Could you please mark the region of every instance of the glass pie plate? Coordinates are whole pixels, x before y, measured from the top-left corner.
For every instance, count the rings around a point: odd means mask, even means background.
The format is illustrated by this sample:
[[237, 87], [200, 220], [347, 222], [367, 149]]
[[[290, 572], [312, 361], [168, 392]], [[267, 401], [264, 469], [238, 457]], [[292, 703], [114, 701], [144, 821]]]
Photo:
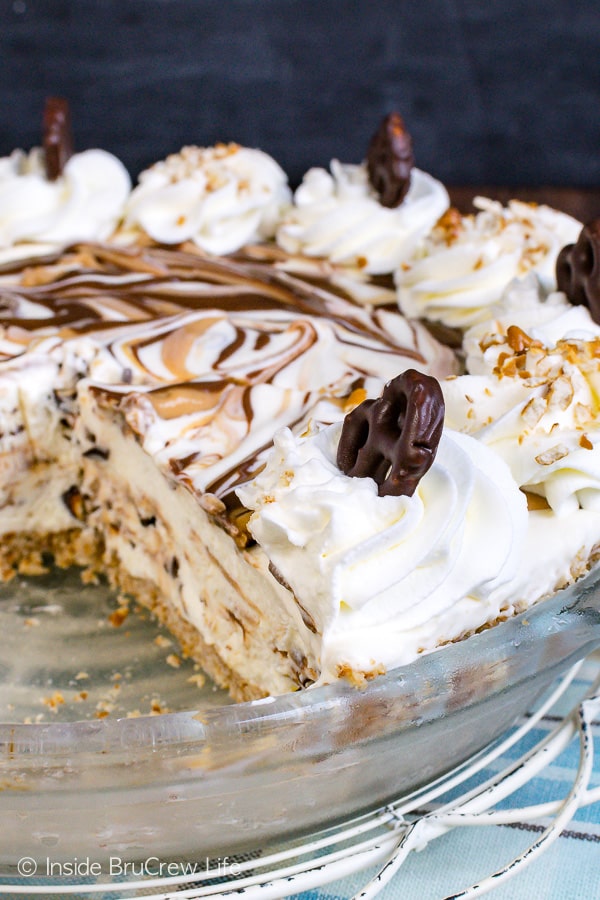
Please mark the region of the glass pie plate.
[[0, 873], [8, 875], [24, 853], [34, 860], [110, 859], [201, 858], [247, 853], [284, 838], [305, 836], [410, 794], [441, 777], [499, 737], [571, 665], [600, 645], [600, 568], [595, 568], [584, 579], [522, 614], [375, 679], [359, 690], [343, 683], [237, 705], [203, 679], [191, 662], [180, 659], [167, 634], [145, 614], [127, 610], [104, 585], [82, 585], [74, 571], [14, 581], [0, 588], [0, 624], [4, 649], [0, 664]]

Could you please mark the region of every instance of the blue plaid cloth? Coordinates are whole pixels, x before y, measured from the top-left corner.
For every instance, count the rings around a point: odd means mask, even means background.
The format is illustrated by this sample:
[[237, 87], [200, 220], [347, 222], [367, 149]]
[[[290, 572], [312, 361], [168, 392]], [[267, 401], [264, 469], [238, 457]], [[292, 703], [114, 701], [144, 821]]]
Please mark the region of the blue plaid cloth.
[[[421, 851], [410, 853], [407, 859], [378, 896], [382, 900], [438, 900], [455, 896], [501, 868], [520, 855], [540, 836], [551, 820], [547, 818], [510, 824], [455, 828], [433, 840]], [[560, 835], [542, 854], [490, 892], [496, 900], [600, 900], [600, 801], [580, 807]], [[563, 799], [572, 787], [579, 762], [579, 742], [576, 738], [553, 762], [495, 808], [518, 809]], [[568, 714], [600, 671], [600, 656], [596, 655], [587, 660], [570, 687], [558, 703], [521, 741], [492, 763], [482, 774], [486, 778], [501, 771], [554, 729], [564, 715]], [[346, 900], [358, 894], [376, 870], [359, 873], [339, 882], [297, 895], [302, 900]], [[594, 769], [588, 785], [588, 791], [600, 791], [600, 713], [593, 716], [591, 732], [594, 740]], [[458, 796], [473, 785], [466, 783], [453, 793]]]

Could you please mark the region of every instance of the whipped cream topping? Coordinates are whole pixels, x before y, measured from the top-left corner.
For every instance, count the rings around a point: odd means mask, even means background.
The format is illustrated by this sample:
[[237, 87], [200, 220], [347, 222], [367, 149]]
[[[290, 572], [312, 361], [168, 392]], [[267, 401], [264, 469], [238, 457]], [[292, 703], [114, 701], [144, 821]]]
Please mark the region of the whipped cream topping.
[[466, 370], [473, 375], [492, 374], [496, 368], [500, 354], [513, 351], [514, 347], [507, 346], [507, 331], [511, 327], [520, 329], [532, 340], [550, 349], [562, 340], [589, 341], [600, 336], [600, 326], [594, 321], [588, 308], [584, 306], [573, 306], [562, 292], [557, 291], [546, 295], [535, 275], [529, 274], [510, 283], [499, 302], [491, 308], [489, 319], [467, 329], [463, 337], [463, 346]]
[[264, 240], [273, 236], [282, 214], [292, 200], [285, 173], [271, 156], [260, 150], [242, 147], [233, 143], [206, 147], [187, 146], [142, 172], [127, 205], [124, 230], [139, 228], [159, 243], [176, 244], [190, 240], [207, 253], [222, 255], [236, 251], [248, 242]]
[[505, 208], [498, 202], [476, 197], [474, 204], [478, 211], [475, 215], [460, 216], [455, 210], [451, 211], [419, 245], [410, 259], [400, 266], [395, 275], [399, 306], [407, 316], [424, 317], [462, 330], [489, 317], [491, 307], [499, 301], [508, 284], [514, 279], [535, 272], [545, 293], [556, 290], [555, 267], [557, 255], [563, 246], [576, 240], [581, 230], [581, 223], [569, 216], [548, 207], [512, 200]]
[[412, 252], [418, 240], [430, 230], [450, 204], [445, 187], [430, 175], [416, 168], [412, 168], [410, 187], [401, 205], [393, 209], [382, 206], [369, 182], [366, 166], [345, 164], [333, 159], [329, 171], [322, 168], [313, 168], [306, 173], [294, 196], [294, 205], [277, 230], [276, 241], [285, 251], [310, 257], [325, 258], [336, 264], [357, 268], [372, 274], [392, 273]]
[[533, 340], [539, 342], [546, 347], [554, 347], [560, 339], [590, 340], [600, 336], [600, 326], [593, 320], [588, 308], [582, 305], [573, 306], [562, 292], [546, 294], [534, 272], [520, 279], [516, 279], [508, 285], [499, 302], [490, 308], [490, 317], [483, 322], [468, 328], [463, 337], [463, 346], [466, 370], [472, 374], [492, 374], [497, 364], [499, 354], [506, 352], [506, 335], [509, 326], [516, 326]]
[[598, 398], [600, 394], [600, 333], [560, 338], [555, 344], [546, 345], [512, 324], [505, 330], [500, 328], [483, 336], [480, 342], [482, 374], [466, 375], [447, 380], [442, 385], [446, 403], [446, 422], [472, 434], [495, 451], [505, 460], [518, 484], [531, 494], [539, 495], [557, 515], [565, 515], [579, 508], [600, 510], [600, 426]]
[[99, 149], [91, 149], [73, 155], [67, 162], [61, 175], [52, 181], [46, 177], [43, 154], [41, 148], [35, 148], [27, 154], [19, 150], [0, 160], [0, 263], [16, 260], [51, 251], [77, 241], [103, 241], [111, 236], [121, 218], [131, 185], [129, 175], [120, 161], [110, 153]]
[[237, 491], [242, 501], [253, 512], [248, 524], [250, 531], [272, 561], [275, 575], [290, 587], [301, 607], [308, 612], [322, 636], [321, 683], [352, 672], [368, 676], [405, 663], [496, 618], [510, 591], [509, 586], [518, 573], [527, 527], [526, 501], [503, 461], [492, 451], [469, 436], [445, 430], [433, 465], [421, 480], [413, 497], [378, 497], [376, 483], [370, 478], [349, 478], [338, 469], [335, 458], [342, 424], [337, 423], [327, 428], [310, 430], [297, 438], [287, 428], [277, 433], [264, 470]]

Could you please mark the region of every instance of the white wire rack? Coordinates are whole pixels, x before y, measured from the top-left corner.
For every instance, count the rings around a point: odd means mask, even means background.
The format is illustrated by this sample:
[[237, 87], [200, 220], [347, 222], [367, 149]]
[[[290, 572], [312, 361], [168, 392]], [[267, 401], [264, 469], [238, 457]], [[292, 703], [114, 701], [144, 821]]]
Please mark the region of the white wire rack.
[[[451, 829], [550, 820], [532, 844], [514, 860], [453, 896], [451, 900], [480, 896], [517, 874], [551, 845], [579, 808], [600, 800], [600, 788], [588, 788], [595, 758], [591, 722], [600, 712], [600, 676], [576, 699], [572, 707], [542, 739], [519, 755], [499, 773], [457, 796], [456, 791], [513, 748], [517, 748], [570, 687], [584, 662], [580, 662], [561, 678], [548, 697], [507, 736], [451, 773], [410, 796], [302, 841], [291, 842], [273, 851], [216, 860], [201, 866], [181, 864], [177, 875], [84, 883], [37, 884], [30, 878], [16, 878], [12, 884], [0, 884], [0, 895], [106, 897], [112, 900], [140, 897], [150, 900], [182, 900], [240, 894], [247, 900], [289, 897], [375, 868], [376, 872], [352, 900], [372, 899], [388, 884], [414, 849], [420, 850]], [[579, 742], [579, 763], [568, 793], [559, 801], [519, 808], [497, 809], [498, 805], [551, 765], [573, 740]], [[443, 798], [451, 792], [454, 798], [445, 802]]]

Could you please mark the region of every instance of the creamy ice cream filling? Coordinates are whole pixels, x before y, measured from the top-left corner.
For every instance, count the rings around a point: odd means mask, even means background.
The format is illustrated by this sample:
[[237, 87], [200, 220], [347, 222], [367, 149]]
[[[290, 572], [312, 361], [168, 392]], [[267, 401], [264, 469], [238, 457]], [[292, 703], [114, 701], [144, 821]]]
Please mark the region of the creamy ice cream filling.
[[[258, 547], [239, 548], [187, 488], [158, 472], [155, 463], [134, 439], [123, 421], [100, 406], [91, 391], [83, 390], [80, 395], [80, 414], [75, 435], [86, 458], [80, 489], [87, 512], [86, 524], [103, 535], [105, 567], [114, 573], [115, 580], [124, 586], [152, 584], [163, 603], [168, 598], [168, 620], [182, 622], [203, 639], [202, 655], [217, 658], [231, 689], [241, 695], [269, 693], [278, 694], [314, 681], [318, 668], [318, 648], [316, 636], [304, 625], [300, 608], [268, 571], [268, 562]], [[187, 629], [183, 633], [184, 646], [189, 639]]]
[[56, 554], [61, 564], [76, 562], [107, 574], [113, 583], [155, 609], [189, 651], [238, 699], [280, 692], [311, 684], [321, 677], [320, 647], [322, 636], [315, 611], [286, 584], [266, 553], [248, 537], [246, 512], [234, 490], [260, 470], [278, 426], [303, 431], [310, 421], [335, 422], [367, 395], [375, 396], [400, 367], [417, 366], [441, 376], [456, 369], [452, 353], [438, 344], [421, 325], [405, 320], [394, 307], [366, 308], [341, 293], [251, 260], [218, 261], [180, 250], [124, 250], [90, 245], [35, 265], [3, 291], [8, 312], [0, 333], [4, 355], [0, 368], [2, 410], [8, 426], [3, 441], [6, 494], [0, 515], [4, 578], [25, 567], [31, 572], [45, 549]]

